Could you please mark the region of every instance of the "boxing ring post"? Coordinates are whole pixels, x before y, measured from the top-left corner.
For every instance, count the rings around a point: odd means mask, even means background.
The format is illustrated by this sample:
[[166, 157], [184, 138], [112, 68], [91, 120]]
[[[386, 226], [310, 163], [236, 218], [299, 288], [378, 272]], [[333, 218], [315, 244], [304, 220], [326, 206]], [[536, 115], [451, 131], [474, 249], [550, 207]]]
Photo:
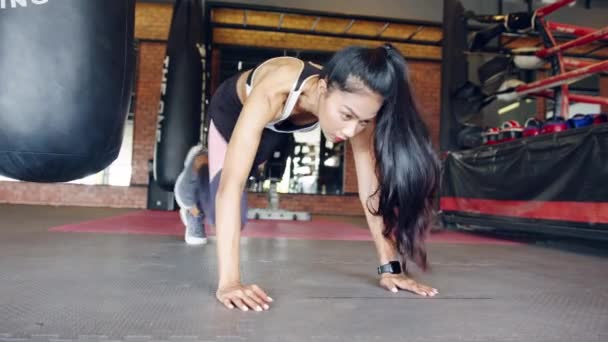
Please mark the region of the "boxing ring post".
[[581, 79], [604, 71], [608, 71], [608, 59], [607, 61], [599, 62], [558, 75], [547, 78], [530, 83], [517, 86], [514, 90], [518, 96], [521, 96], [551, 88], [568, 84]]
[[539, 23], [542, 40], [547, 47], [536, 52], [536, 56], [542, 59], [551, 58], [552, 71], [556, 76], [541, 81], [536, 85], [532, 84], [525, 86], [518, 87], [517, 92], [534, 92], [529, 90], [535, 86], [548, 88], [558, 86], [554, 92], [554, 98], [556, 105], [555, 115], [559, 114], [562, 118], [568, 118], [569, 106], [571, 95], [568, 87], [568, 83], [573, 80], [608, 70], [608, 61], [587, 65], [571, 71], [566, 72], [566, 63], [562, 53], [573, 48], [591, 43], [608, 37], [608, 27], [588, 33], [578, 38], [562, 44], [557, 44], [550, 28], [542, 17], [535, 20]]
[[[554, 55], [560, 52], [563, 52], [569, 49], [580, 46], [588, 44], [608, 37], [608, 26], [603, 28], [589, 33], [577, 39], [567, 42], [563, 44], [556, 45], [550, 48], [547, 48], [537, 51], [536, 56], [543, 59]], [[550, 30], [547, 31], [550, 32]]]
[[[584, 95], [580, 94], [570, 94], [570, 99], [572, 102], [592, 104], [608, 105], [608, 98], [604, 97]], [[553, 98], [554, 94], [552, 90], [545, 90], [537, 92], [531, 93], [529, 95], [537, 97], [548, 98]]]
[[[562, 23], [552, 22], [546, 22], [547, 28], [552, 31], [562, 33], [569, 34], [581, 37], [592, 33], [596, 31], [596, 29], [592, 28], [574, 25]], [[606, 38], [601, 40], [607, 40]]]

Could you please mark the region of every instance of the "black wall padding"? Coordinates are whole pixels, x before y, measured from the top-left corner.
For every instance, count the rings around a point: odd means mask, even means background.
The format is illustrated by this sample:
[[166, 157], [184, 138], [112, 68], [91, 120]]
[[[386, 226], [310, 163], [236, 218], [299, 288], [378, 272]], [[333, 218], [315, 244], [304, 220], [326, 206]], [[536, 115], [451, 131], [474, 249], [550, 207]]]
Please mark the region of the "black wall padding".
[[201, 42], [203, 31], [203, 15], [202, 4], [200, 0], [177, 0], [175, 4], [163, 72], [163, 82], [161, 88], [161, 99], [159, 111], [154, 163], [154, 176], [159, 186], [167, 190], [172, 190], [176, 180], [184, 165], [184, 159], [190, 147], [198, 143], [200, 139], [201, 113], [203, 96], [202, 91], [202, 76], [203, 68], [198, 46]]
[[603, 124], [552, 134], [547, 134], [493, 146], [485, 146], [470, 150], [453, 152], [446, 158], [441, 197], [451, 197], [511, 201], [550, 201], [573, 202], [608, 202], [608, 188], [606, 184], [608, 173], [607, 153], [608, 149], [608, 124]]
[[463, 125], [459, 123], [459, 117], [468, 115], [453, 97], [454, 92], [464, 85], [468, 79], [468, 67], [466, 57], [464, 53], [467, 47], [466, 34], [467, 36], [466, 20], [464, 17], [464, 8], [459, 0], [444, 0], [443, 30], [444, 34], [442, 52], [442, 73], [441, 96], [440, 131], [440, 147], [442, 151], [459, 149], [458, 144], [458, 134]]

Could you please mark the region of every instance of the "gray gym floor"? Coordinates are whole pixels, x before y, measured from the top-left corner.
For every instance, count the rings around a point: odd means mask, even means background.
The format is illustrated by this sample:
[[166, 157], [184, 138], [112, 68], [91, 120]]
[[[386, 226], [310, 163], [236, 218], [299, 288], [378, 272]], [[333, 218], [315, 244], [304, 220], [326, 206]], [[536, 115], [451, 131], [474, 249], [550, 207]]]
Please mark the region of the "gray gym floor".
[[431, 243], [429, 249], [433, 272], [424, 274], [414, 270], [416, 278], [439, 289], [440, 295], [435, 298], [424, 298], [408, 293], [391, 294], [379, 288], [375, 277], [376, 257], [372, 242], [318, 241], [249, 238], [243, 240], [242, 265], [245, 280], [262, 285], [276, 301], [271, 310], [262, 313], [227, 310], [215, 301], [216, 259], [214, 242], [204, 247], [187, 247], [176, 236], [128, 235], [47, 232], [50, 227], [123, 214], [127, 210], [0, 205], [0, 342], [35, 341], [174, 341], [475, 341], [608, 341], [608, 250], [605, 245], [570, 241], [534, 240], [521, 245]]

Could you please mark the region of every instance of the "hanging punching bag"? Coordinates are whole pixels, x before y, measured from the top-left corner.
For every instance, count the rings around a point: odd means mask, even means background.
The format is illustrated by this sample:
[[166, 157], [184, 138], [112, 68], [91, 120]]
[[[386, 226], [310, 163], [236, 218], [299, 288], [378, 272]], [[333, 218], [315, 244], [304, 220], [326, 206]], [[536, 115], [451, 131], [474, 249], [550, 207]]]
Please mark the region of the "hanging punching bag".
[[200, 133], [202, 102], [202, 77], [203, 69], [199, 47], [203, 31], [203, 13], [201, 0], [176, 0], [163, 69], [163, 80], [161, 86], [161, 97], [157, 125], [154, 165], [154, 177], [159, 186], [167, 190], [172, 190], [176, 180], [183, 167], [188, 150], [200, 141]]
[[74, 180], [97, 172], [108, 166], [118, 155], [132, 88], [134, 56], [133, 36], [135, 0], [0, 0], [0, 174], [20, 180], [38, 182], [57, 182]]

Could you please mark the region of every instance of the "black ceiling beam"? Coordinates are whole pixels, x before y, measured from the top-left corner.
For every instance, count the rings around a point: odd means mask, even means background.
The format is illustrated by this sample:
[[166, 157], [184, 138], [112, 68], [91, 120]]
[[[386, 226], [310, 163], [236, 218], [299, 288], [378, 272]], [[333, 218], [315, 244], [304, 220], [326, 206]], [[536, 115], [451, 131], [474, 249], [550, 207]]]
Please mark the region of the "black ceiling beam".
[[383, 27], [376, 33], [376, 37], [380, 37], [388, 28], [390, 25], [390, 23], [386, 22], [388, 23], [385, 23]]
[[315, 21], [314, 21], [310, 31], [316, 31], [316, 27], [318, 24], [321, 18], [320, 17], [316, 17]]
[[387, 22], [418, 26], [424, 26], [441, 28], [443, 23], [439, 22], [420, 20], [413, 20], [397, 18], [392, 18], [342, 13], [328, 12], [308, 10], [303, 9], [287, 8], [273, 6], [239, 3], [211, 1], [206, 1], [204, 4], [210, 8], [218, 8], [243, 9], [259, 11], [273, 12], [289, 14], [304, 15], [315, 17], [323, 17], [349, 20], [382, 22], [383, 23]]
[[[282, 50], [286, 50], [291, 52], [311, 54], [316, 54], [314, 53], [322, 54], [326, 54], [329, 56], [333, 55], [333, 51], [318, 50], [310, 49], [300, 49], [290, 48], [286, 49], [282, 48], [264, 48], [249, 46], [246, 47], [248, 49], [273, 50], [279, 51]], [[429, 57], [415, 57], [405, 56], [406, 60], [418, 61], [435, 62], [441, 62], [441, 58]], [[224, 44], [214, 44], [214, 48], [222, 49], [223, 48], [239, 48], [241, 49], [245, 47], [240, 45]]]
[[[283, 29], [279, 30], [275, 27], [260, 26], [252, 25], [247, 25], [246, 29], [267, 32], [275, 32], [299, 34], [330, 37], [366, 40], [371, 41], [387, 41], [399, 43], [404, 43], [416, 45], [433, 46], [441, 47], [441, 42], [412, 39], [408, 39], [387, 37], [370, 36], [357, 34], [339, 33], [322, 32], [298, 29]], [[221, 23], [212, 23], [212, 27], [238, 29], [243, 29], [244, 25]]]
[[419, 26], [413, 33], [409, 35], [406, 39], [411, 40], [419, 33], [425, 28], [423, 26]]

